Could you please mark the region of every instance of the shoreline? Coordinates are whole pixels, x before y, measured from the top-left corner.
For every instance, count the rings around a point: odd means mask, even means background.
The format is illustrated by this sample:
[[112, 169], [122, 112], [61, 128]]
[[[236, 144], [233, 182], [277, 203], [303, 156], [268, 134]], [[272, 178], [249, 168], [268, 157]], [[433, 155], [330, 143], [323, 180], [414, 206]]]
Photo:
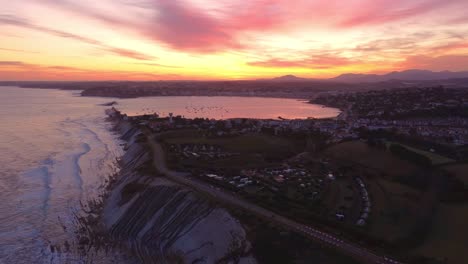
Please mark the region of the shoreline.
[[[124, 247], [136, 258], [147, 263], [166, 263], [165, 259], [180, 258], [179, 254], [173, 255], [165, 250], [161, 251], [146, 244], [140, 241], [140, 236], [153, 229], [163, 228], [164, 225], [157, 224], [158, 213], [148, 219], [148, 212], [142, 213], [152, 208], [162, 206], [168, 212], [173, 212], [176, 221], [182, 221], [183, 225], [172, 231], [177, 233], [184, 230], [184, 240], [179, 239], [171, 246], [183, 251], [191, 252], [189, 256], [184, 256], [192, 261], [202, 257], [213, 260], [228, 257], [230, 230], [237, 230], [236, 234], [244, 234], [239, 237], [234, 237], [230, 239], [243, 239], [245, 232], [236, 220], [224, 209], [204, 200], [205, 198], [179, 184], [162, 177], [156, 172], [146, 167], [147, 162], [152, 154], [138, 138], [140, 130], [132, 126], [128, 122], [113, 120], [114, 126], [113, 130], [121, 135], [121, 139], [127, 142], [128, 147], [119, 161], [121, 169], [107, 185], [105, 194], [103, 194], [101, 203], [91, 203], [99, 217], [98, 223], [95, 219], [82, 219], [87, 233], [91, 233], [91, 237], [86, 237], [84, 241], [97, 244], [98, 248], [104, 240], [110, 248]], [[247, 249], [243, 247], [239, 254], [243, 260], [239, 263], [255, 263], [247, 253]], [[209, 247], [202, 242], [207, 239], [211, 239], [216, 242]], [[179, 214], [187, 210], [195, 210], [191, 214], [183, 216]], [[137, 190], [127, 193], [128, 186], [137, 186]], [[138, 235], [132, 233], [135, 225], [139, 227]], [[210, 235], [206, 235], [210, 229], [218, 230]], [[157, 239], [150, 243], [168, 243]], [[181, 197], [175, 205], [174, 197]], [[145, 201], [146, 207], [141, 207], [141, 201]], [[137, 220], [134, 216], [135, 215], [143, 214]], [[229, 226], [225, 219], [231, 219]], [[239, 241], [240, 245], [249, 245], [244, 243]], [[197, 202], [189, 207], [184, 207], [195, 202]], [[213, 263], [209, 261], [204, 263]], [[91, 232], [94, 228], [98, 228]]]
[[[204, 118], [222, 119], [223, 120], [239, 118], [256, 119], [269, 119], [278, 120], [282, 119], [286, 120], [309, 119], [333, 119], [338, 117], [344, 112], [340, 109], [332, 106], [328, 106], [323, 104], [315, 103], [311, 97], [307, 97], [288, 94], [287, 96], [283, 95], [261, 94], [221, 94], [209, 95], [192, 94], [154, 95], [135, 97], [120, 97], [96, 95], [88, 96], [81, 95], [82, 90], [75, 90], [79, 92], [74, 94], [77, 97], [107, 99], [110, 101], [100, 103], [99, 106], [105, 106], [120, 105], [116, 100], [124, 100], [123, 105], [126, 99], [130, 100], [135, 99], [147, 100], [152, 98], [156, 100], [160, 99], [163, 100], [166, 98], [179, 98], [183, 97], [194, 98], [220, 98], [237, 99], [242, 100], [242, 98], [259, 99], [293, 100], [299, 103], [309, 105], [312, 107], [311, 111], [319, 111], [318, 109], [328, 108], [326, 111], [333, 111], [337, 113], [320, 117], [313, 117], [317, 114], [312, 113], [308, 115], [300, 112], [299, 117], [288, 118], [286, 112], [286, 117], [282, 115], [276, 116], [259, 118], [259, 117], [246, 116], [238, 115], [240, 116], [223, 117], [222, 112], [220, 118], [214, 117], [210, 117], [210, 112]], [[72, 91], [68, 89], [52, 88], [39, 88], [36, 89], [53, 90]], [[36, 88], [13, 86], [4, 86], [8, 87], [26, 89], [35, 89]], [[321, 94], [320, 93], [314, 95], [313, 99]], [[183, 110], [183, 106], [179, 107]], [[145, 113], [149, 115], [153, 113]], [[180, 113], [175, 113], [173, 114], [177, 115]], [[292, 113], [293, 116], [297, 114]], [[300, 108], [302, 106], [296, 106]], [[180, 115], [184, 116], [186, 115], [182, 114]]]
[[[207, 94], [187, 93], [189, 94], [169, 94], [151, 95], [129, 96], [107, 95], [85, 95], [81, 94], [82, 97], [92, 97], [107, 98], [128, 99], [147, 98], [156, 97], [160, 98], [169, 97], [246, 97], [250, 98], [251, 97], [263, 98], [286, 99], [295, 99], [300, 100], [309, 101], [317, 97], [322, 93], [328, 93], [326, 92], [319, 92], [312, 95], [314, 96], [306, 95], [294, 95], [289, 93], [283, 94], [273, 94], [269, 93], [261, 94], [251, 94], [235, 93]], [[38, 88], [41, 89], [55, 89], [53, 88]], [[36, 89], [29, 87], [23, 87], [25, 88]], [[77, 91], [85, 91], [83, 90], [74, 90]]]
[[[272, 254], [265, 252], [260, 254], [258, 250], [267, 244], [272, 247], [271, 240], [263, 236], [275, 236], [275, 239], [286, 240], [287, 250], [298, 250], [303, 254], [307, 254], [309, 259], [315, 259], [319, 254], [334, 264], [343, 263], [356, 263], [351, 259], [346, 258], [341, 254], [335, 254], [330, 245], [312, 242], [300, 232], [284, 228], [269, 219], [257, 215], [205, 193], [189, 184], [180, 181], [167, 175], [170, 170], [160, 164], [148, 167], [148, 162], [154, 158], [157, 152], [147, 144], [150, 139], [145, 135], [144, 131], [127, 121], [114, 117], [109, 118], [114, 125], [112, 131], [121, 135], [121, 139], [126, 142], [128, 147], [119, 161], [121, 168], [119, 173], [111, 177], [101, 201], [90, 201], [91, 217], [81, 219], [83, 233], [93, 236], [79, 239], [87, 246], [102, 248], [112, 251], [119, 248], [125, 251], [119, 251], [125, 257], [134, 257], [146, 263], [165, 263], [164, 258], [181, 258], [179, 256], [153, 251], [161, 246], [152, 249], [130, 235], [135, 226], [139, 226], [138, 237], [146, 237], [141, 235], [144, 230], [151, 230], [158, 227], [147, 227], [157, 223], [154, 217], [147, 218], [147, 213], [139, 215], [150, 208], [162, 206], [171, 212], [189, 201], [191, 205], [173, 216], [175, 221], [182, 221], [181, 231], [189, 227], [185, 232], [182, 242], [176, 242], [173, 246], [193, 255], [187, 258], [192, 261], [201, 257], [211, 259], [201, 263], [215, 263], [215, 260], [237, 260], [243, 264], [264, 263], [255, 261], [254, 257], [260, 256], [264, 259]], [[187, 193], [187, 197], [180, 200], [183, 204], [173, 204], [173, 197], [177, 197], [181, 193]], [[203, 204], [203, 206], [180, 218], [180, 213]], [[174, 172], [171, 176], [185, 178], [185, 174]], [[235, 250], [231, 252], [228, 245], [237, 245]], [[156, 160], [163, 162], [164, 157], [161, 153]], [[214, 242], [207, 248], [207, 239]], [[295, 248], [290, 243], [296, 244], [300, 249]], [[132, 186], [133, 191], [129, 192], [128, 186]], [[277, 238], [279, 231], [284, 234]], [[140, 206], [144, 200], [145, 207]], [[130, 213], [133, 218], [126, 217]]]
[[[160, 146], [155, 142], [155, 138], [147, 131], [136, 128], [127, 121], [122, 121], [119, 116], [114, 116], [118, 123], [123, 124], [128, 127], [133, 135], [137, 134], [139, 138], [138, 141], [145, 142], [143, 145], [139, 142], [137, 144], [151, 148], [149, 150], [150, 156], [145, 158], [150, 158], [153, 169], [167, 180], [175, 183], [183, 185], [203, 195], [209, 196], [217, 203], [225, 204], [228, 208], [233, 206], [237, 210], [245, 210], [263, 221], [270, 222], [294, 233], [300, 234], [326, 247], [331, 247], [339, 250], [343, 253], [359, 261], [363, 261], [373, 263], [387, 263], [388, 259], [377, 255], [357, 245], [350, 242], [345, 242], [329, 234], [323, 235], [325, 233], [311, 228], [311, 227], [302, 225], [284, 217], [238, 198], [233, 198], [228, 194], [221, 190], [212, 190], [204, 183], [192, 180], [185, 174], [169, 170], [166, 166], [164, 160], [164, 154]], [[136, 140], [134, 139], [129, 142], [135, 144]], [[345, 246], [341, 249], [341, 242]], [[130, 143], [130, 149], [134, 147]]]

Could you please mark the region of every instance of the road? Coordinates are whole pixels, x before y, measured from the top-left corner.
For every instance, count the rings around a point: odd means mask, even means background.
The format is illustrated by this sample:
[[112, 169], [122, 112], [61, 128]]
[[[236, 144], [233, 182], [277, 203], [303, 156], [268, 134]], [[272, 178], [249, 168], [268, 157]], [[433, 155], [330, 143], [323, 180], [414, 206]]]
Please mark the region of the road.
[[170, 170], [167, 166], [165, 160], [165, 154], [163, 148], [151, 134], [148, 141], [153, 153], [153, 163], [156, 169], [170, 179], [181, 184], [188, 186], [197, 191], [208, 194], [218, 200], [231, 204], [249, 211], [261, 217], [266, 218], [273, 222], [280, 224], [288, 229], [302, 234], [314, 240], [334, 248], [339, 251], [364, 263], [395, 264], [400, 264], [402, 263], [385, 256], [380, 256], [358, 245], [343, 240], [336, 236], [319, 230], [306, 225], [301, 224], [277, 214], [257, 205], [251, 203], [241, 198], [219, 188], [217, 188], [209, 184], [191, 179], [188, 173], [183, 173]]

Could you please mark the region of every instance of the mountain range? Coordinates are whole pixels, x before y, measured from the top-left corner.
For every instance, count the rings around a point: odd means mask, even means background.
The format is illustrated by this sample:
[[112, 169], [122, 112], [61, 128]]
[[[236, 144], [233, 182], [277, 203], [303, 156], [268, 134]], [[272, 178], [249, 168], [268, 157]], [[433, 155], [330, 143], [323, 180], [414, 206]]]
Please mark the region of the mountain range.
[[287, 75], [271, 79], [273, 81], [286, 81], [290, 82], [299, 81], [329, 81], [349, 83], [360, 83], [383, 82], [392, 80], [409, 81], [420, 81], [441, 80], [463, 78], [468, 78], [468, 71], [457, 72], [447, 71], [436, 72], [427, 70], [422, 70], [413, 69], [409, 70], [401, 71], [396, 71], [385, 74], [380, 75], [376, 74], [355, 74], [353, 73], [343, 74], [333, 78], [327, 79], [315, 79], [303, 78], [292, 75]]

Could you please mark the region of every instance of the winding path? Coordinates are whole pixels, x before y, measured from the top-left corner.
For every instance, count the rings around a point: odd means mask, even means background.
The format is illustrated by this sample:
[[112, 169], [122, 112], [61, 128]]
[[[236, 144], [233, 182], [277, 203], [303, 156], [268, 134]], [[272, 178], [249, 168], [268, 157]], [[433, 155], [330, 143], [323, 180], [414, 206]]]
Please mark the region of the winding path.
[[209, 184], [194, 180], [190, 178], [188, 173], [183, 173], [170, 170], [167, 166], [165, 160], [165, 154], [163, 148], [157, 141], [154, 136], [147, 132], [148, 142], [153, 152], [153, 163], [156, 169], [170, 179], [178, 183], [188, 186], [197, 191], [210, 195], [216, 199], [247, 210], [261, 217], [268, 219], [273, 222], [280, 224], [288, 229], [302, 234], [314, 240], [331, 247], [361, 262], [366, 263], [395, 264], [402, 264], [402, 262], [397, 261], [385, 256], [380, 256], [360, 246], [342, 239], [331, 234], [323, 232], [319, 230], [306, 225], [301, 224], [277, 214], [257, 205], [251, 203]]

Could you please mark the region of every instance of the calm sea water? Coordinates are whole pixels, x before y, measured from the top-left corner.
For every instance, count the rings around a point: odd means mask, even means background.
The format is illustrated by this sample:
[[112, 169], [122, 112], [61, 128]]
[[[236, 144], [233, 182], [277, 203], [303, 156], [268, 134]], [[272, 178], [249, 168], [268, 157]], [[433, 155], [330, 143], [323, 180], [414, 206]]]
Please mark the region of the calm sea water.
[[189, 118], [199, 117], [220, 119], [233, 118], [249, 118], [276, 119], [280, 117], [288, 119], [315, 117], [313, 118], [322, 118], [335, 117], [340, 113], [338, 109], [325, 107], [319, 105], [309, 104], [303, 100], [275, 98], [251, 97], [238, 97], [180, 96], [169, 96], [167, 97], [151, 97], [120, 100], [118, 102], [117, 108], [130, 115], [147, 114], [157, 113], [162, 116], [166, 116], [171, 113]]
[[[83, 263], [82, 259], [68, 252], [52, 251], [50, 245], [59, 245], [74, 239], [73, 230], [74, 226], [71, 211], [80, 209], [80, 204], [98, 196], [107, 177], [116, 171], [115, 161], [122, 153], [117, 136], [109, 132], [110, 125], [105, 120], [103, 104], [116, 99], [118, 108], [130, 114], [140, 114], [152, 112], [180, 114], [189, 117], [199, 116], [213, 118], [245, 117], [268, 118], [278, 118], [330, 117], [338, 114], [337, 110], [309, 104], [291, 99], [244, 98], [232, 97], [172, 97], [128, 99], [91, 98], [79, 97], [78, 92], [42, 89], [25, 89], [13, 87], [0, 87], [0, 263]], [[95, 262], [108, 263], [115, 260], [104, 257]]]

